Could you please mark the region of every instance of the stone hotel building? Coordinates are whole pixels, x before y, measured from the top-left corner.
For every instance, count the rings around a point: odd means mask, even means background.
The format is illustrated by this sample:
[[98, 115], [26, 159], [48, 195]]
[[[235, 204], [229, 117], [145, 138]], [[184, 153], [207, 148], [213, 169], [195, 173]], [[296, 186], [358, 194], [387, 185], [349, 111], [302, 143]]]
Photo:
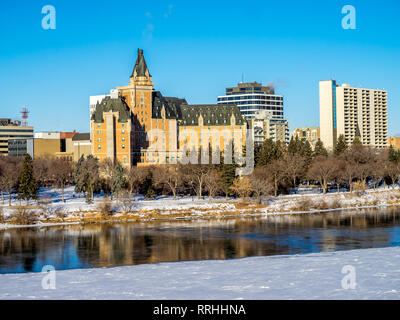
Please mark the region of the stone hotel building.
[[[97, 100], [96, 105], [91, 105], [91, 129], [92, 151], [93, 155], [101, 160], [108, 158], [118, 161], [125, 166], [170, 163], [175, 163], [192, 150], [201, 151], [207, 150], [211, 147], [212, 151], [224, 150], [225, 145], [231, 144], [235, 146], [235, 151], [241, 150], [246, 138], [247, 124], [236, 104], [217, 105], [219, 104], [189, 105], [185, 99], [170, 97], [164, 97], [160, 92], [155, 90], [143, 53], [139, 48], [137, 59], [128, 85], [118, 87], [109, 95]], [[96, 101], [95, 96], [90, 101]]]

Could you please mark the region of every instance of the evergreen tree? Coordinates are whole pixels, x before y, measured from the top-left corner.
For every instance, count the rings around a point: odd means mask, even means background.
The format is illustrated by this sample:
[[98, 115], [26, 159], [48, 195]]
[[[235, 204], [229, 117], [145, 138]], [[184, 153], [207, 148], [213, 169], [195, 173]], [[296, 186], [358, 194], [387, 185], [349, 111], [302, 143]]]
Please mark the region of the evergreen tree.
[[261, 166], [265, 166], [269, 164], [272, 161], [277, 159], [280, 155], [280, 150], [277, 146], [277, 142], [276, 144], [271, 138], [267, 138], [264, 142], [261, 148], [261, 150], [258, 157], [258, 161], [256, 164], [257, 167]]
[[260, 162], [260, 159], [262, 147], [257, 145], [257, 147], [255, 144], [254, 149], [254, 162], [256, 166], [258, 166]]
[[155, 197], [156, 193], [153, 187], [153, 182], [152, 175], [150, 174], [148, 174], [143, 184], [144, 194], [145, 198], [152, 199]]
[[308, 140], [301, 143], [300, 155], [304, 158], [305, 162], [305, 167], [308, 168], [311, 164], [313, 156], [313, 153], [311, 145]]
[[361, 140], [359, 136], [355, 136], [354, 141], [353, 139], [352, 145], [362, 145], [362, 144]]
[[296, 154], [300, 154], [301, 149], [302, 145], [302, 142], [296, 134], [296, 137], [294, 138], [292, 137], [289, 143], [287, 152], [292, 155]]
[[114, 172], [112, 184], [111, 189], [112, 194], [117, 196], [117, 198], [119, 198], [119, 194], [124, 187], [126, 183], [125, 176], [124, 168], [122, 166], [119, 162], [117, 162], [114, 168]]
[[345, 143], [345, 138], [343, 134], [339, 135], [339, 136], [334, 149], [334, 154], [337, 156], [343, 153], [347, 148], [346, 141]]
[[399, 163], [400, 161], [400, 152], [394, 149], [394, 148], [391, 144], [389, 148], [388, 157], [389, 161], [393, 162], [394, 163]]
[[28, 205], [29, 199], [37, 199], [37, 194], [39, 191], [38, 186], [34, 177], [33, 173], [33, 169], [32, 158], [28, 153], [25, 157], [22, 169], [19, 176], [18, 195], [17, 199], [25, 199]]
[[313, 157], [322, 156], [327, 157], [328, 155], [328, 153], [324, 146], [322, 141], [319, 138], [315, 146], [314, 150]]
[[73, 179], [74, 177], [75, 188], [75, 192], [79, 193], [84, 192], [85, 194], [86, 190], [85, 187], [84, 176], [82, 173], [82, 165], [85, 160], [84, 156], [82, 155], [79, 159], [74, 168]]
[[225, 163], [224, 157], [222, 157], [221, 166], [221, 184], [222, 190], [225, 194], [227, 199], [229, 195], [234, 181], [236, 176], [236, 164], [234, 160], [234, 157], [232, 157], [232, 163], [230, 164]]

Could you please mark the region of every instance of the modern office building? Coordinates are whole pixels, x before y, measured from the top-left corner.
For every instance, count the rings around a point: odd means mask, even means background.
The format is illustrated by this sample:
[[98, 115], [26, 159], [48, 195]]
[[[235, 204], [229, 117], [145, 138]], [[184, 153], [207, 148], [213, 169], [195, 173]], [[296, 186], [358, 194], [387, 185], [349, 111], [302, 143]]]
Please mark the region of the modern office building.
[[233, 104], [237, 105], [242, 114], [247, 120], [255, 117], [255, 113], [260, 110], [266, 110], [271, 111], [274, 119], [283, 119], [283, 96], [275, 94], [274, 88], [270, 86], [263, 86], [260, 83], [255, 82], [251, 83], [239, 83], [237, 87], [226, 88], [226, 96], [218, 96], [218, 104]]
[[24, 156], [28, 154], [33, 158], [34, 155], [33, 150], [33, 139], [9, 139], [8, 142], [8, 155], [11, 156]]
[[339, 87], [335, 80], [319, 81], [320, 124], [320, 131], [321, 139], [327, 149], [333, 149], [339, 136], [344, 135], [347, 144], [352, 144], [357, 131], [359, 131], [363, 145], [379, 148], [383, 148], [388, 145], [387, 132], [387, 93], [385, 90], [358, 88], [352, 87], [348, 84], [343, 84]]
[[271, 139], [275, 142], [279, 141], [288, 144], [289, 142], [289, 125], [287, 119], [275, 119], [272, 111], [264, 110], [260, 110], [255, 113], [254, 118], [250, 120], [250, 128], [252, 129], [254, 144], [256, 146], [262, 146], [262, 145], [266, 139]]
[[291, 136], [291, 137], [295, 139], [297, 135], [300, 140], [309, 142], [314, 149], [315, 145], [320, 138], [320, 128], [318, 127], [312, 126], [314, 127], [302, 127], [296, 128], [292, 131]]
[[[33, 127], [29, 126], [22, 126], [20, 121], [13, 121], [7, 118], [3, 119], [0, 119], [0, 155], [9, 155], [9, 142], [13, 147], [12, 154], [15, 150], [17, 153], [19, 149], [24, 143], [18, 144], [15, 140], [25, 140], [33, 139], [34, 131]], [[10, 142], [8, 141], [13, 140]]]

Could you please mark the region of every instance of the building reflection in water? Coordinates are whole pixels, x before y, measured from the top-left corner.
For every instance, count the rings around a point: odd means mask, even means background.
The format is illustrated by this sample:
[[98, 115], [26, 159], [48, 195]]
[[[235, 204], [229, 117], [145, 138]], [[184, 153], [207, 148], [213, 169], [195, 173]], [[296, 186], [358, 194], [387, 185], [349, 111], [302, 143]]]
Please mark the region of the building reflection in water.
[[336, 212], [321, 214], [271, 216], [260, 218], [247, 218], [169, 222], [113, 224], [92, 224], [45, 228], [13, 229], [0, 231], [0, 273], [41, 271], [42, 265], [51, 264], [60, 269], [95, 267], [104, 267], [153, 263], [171, 261], [242, 258], [242, 257], [305, 253], [398, 245], [399, 233], [399, 211], [387, 209], [383, 211], [373, 210], [352, 213]]

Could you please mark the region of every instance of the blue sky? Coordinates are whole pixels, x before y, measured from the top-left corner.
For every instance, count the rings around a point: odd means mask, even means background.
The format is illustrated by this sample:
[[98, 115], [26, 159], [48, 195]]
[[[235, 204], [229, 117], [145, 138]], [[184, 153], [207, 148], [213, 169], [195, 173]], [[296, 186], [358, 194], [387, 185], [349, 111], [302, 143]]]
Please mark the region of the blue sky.
[[[27, 105], [30, 110], [30, 124], [35, 126], [35, 130], [89, 131], [89, 96], [108, 92], [111, 88], [127, 84], [135, 61], [137, 48], [143, 49], [156, 88], [166, 96], [185, 97], [189, 103], [216, 103], [217, 96], [224, 94], [226, 87], [236, 85], [244, 75], [244, 80], [275, 84], [278, 93], [284, 95], [285, 115], [292, 129], [299, 126], [319, 125], [318, 94], [318, 81], [333, 78], [340, 83], [388, 90], [389, 106], [389, 135], [400, 134], [400, 91], [398, 78], [400, 73], [400, 0], [296, 1], [235, 1], [182, 0], [155, 1], [116, 0], [78, 1], [72, 0], [22, 1], [0, 0], [0, 117], [19, 118], [22, 105]], [[347, 4], [355, 6], [357, 22], [357, 30], [345, 30], [341, 27], [342, 7]], [[49, 4], [56, 8], [56, 30], [45, 30], [41, 28], [42, 7]]]

